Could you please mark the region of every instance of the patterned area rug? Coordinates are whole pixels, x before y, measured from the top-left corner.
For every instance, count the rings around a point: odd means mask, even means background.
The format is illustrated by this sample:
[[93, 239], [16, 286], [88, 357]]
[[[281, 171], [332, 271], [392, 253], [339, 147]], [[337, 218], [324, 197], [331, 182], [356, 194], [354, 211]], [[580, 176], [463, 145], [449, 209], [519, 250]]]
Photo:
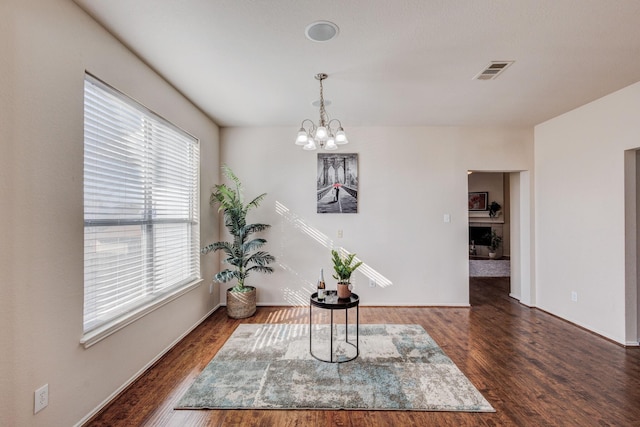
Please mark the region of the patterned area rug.
[[470, 277], [510, 277], [510, 260], [469, 260], [469, 273]]
[[[354, 361], [337, 364], [318, 361], [309, 354], [309, 324], [241, 324], [177, 404], [177, 409], [336, 409], [495, 412], [493, 408], [420, 325], [360, 325], [359, 345], [360, 355]], [[313, 346], [315, 356], [328, 358], [329, 340], [329, 325], [314, 325]], [[334, 351], [344, 356], [354, 355], [355, 347], [344, 344], [344, 324], [334, 331]], [[349, 341], [355, 341], [355, 326], [349, 325]]]

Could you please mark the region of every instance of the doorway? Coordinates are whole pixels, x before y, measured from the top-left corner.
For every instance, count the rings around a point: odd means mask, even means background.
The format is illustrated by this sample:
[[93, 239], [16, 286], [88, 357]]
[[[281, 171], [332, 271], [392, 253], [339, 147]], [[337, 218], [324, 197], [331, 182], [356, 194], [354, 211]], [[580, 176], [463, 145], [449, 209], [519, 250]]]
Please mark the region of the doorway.
[[[513, 298], [528, 306], [535, 306], [534, 274], [532, 257], [531, 198], [531, 188], [530, 175], [528, 171], [483, 171], [476, 170], [468, 172], [468, 192], [484, 192], [482, 188], [487, 187], [488, 203], [495, 200], [501, 205], [502, 212], [497, 219], [489, 217], [488, 211], [484, 215], [478, 214], [470, 214], [468, 226], [475, 225], [486, 226], [487, 223], [493, 225], [500, 224], [502, 228], [503, 246], [502, 258], [509, 261], [509, 280], [508, 295]], [[478, 252], [477, 246], [475, 256], [484, 256], [484, 251]], [[470, 252], [470, 257], [472, 248], [470, 241]], [[486, 215], [487, 219], [482, 218]]]
[[[508, 283], [510, 276], [510, 207], [509, 174], [502, 172], [476, 172], [468, 173], [469, 208], [468, 213], [469, 277], [474, 279], [483, 278], [481, 282], [485, 282], [500, 278]], [[483, 289], [476, 285], [475, 289]]]

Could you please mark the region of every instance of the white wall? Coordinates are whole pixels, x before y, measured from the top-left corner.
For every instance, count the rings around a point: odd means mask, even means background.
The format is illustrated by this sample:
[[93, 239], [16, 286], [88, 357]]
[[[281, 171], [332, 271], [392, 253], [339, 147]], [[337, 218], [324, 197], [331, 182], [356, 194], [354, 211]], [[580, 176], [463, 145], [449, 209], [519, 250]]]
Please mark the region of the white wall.
[[[218, 128], [197, 109], [107, 33], [69, 0], [2, 0], [0, 14], [0, 126], [0, 283], [2, 295], [0, 299], [0, 426], [69, 426], [80, 421], [194, 325], [218, 304], [217, 291], [211, 297], [207, 289], [214, 267], [203, 261], [204, 284], [88, 349], [81, 347], [83, 296], [83, 77], [86, 69], [201, 139], [202, 153], [202, 238], [208, 240], [216, 238], [217, 233], [208, 204], [209, 189], [218, 177]], [[49, 383], [49, 407], [33, 415], [34, 389]]]
[[[640, 147], [640, 122], [637, 115], [640, 110], [640, 82], [535, 127], [536, 280], [537, 306], [621, 343], [625, 341], [625, 244], [624, 150]], [[578, 292], [578, 302], [571, 302], [571, 291]]]
[[[355, 290], [361, 296], [363, 305], [468, 305], [468, 265], [467, 170], [529, 170], [532, 164], [532, 130], [468, 128], [346, 128], [351, 143], [340, 150], [359, 154], [359, 212], [355, 214], [316, 214], [316, 153], [303, 151], [292, 143], [297, 129], [292, 128], [226, 128], [221, 131], [221, 157], [245, 183], [247, 198], [266, 191], [269, 195], [260, 209], [254, 212], [253, 221], [266, 222], [273, 226], [265, 237], [269, 240], [268, 250], [278, 258], [277, 272], [267, 276], [254, 276], [251, 283], [259, 287], [258, 304], [304, 304], [315, 285], [320, 269], [324, 267], [328, 288], [335, 288], [335, 280], [331, 278], [330, 247], [341, 247], [356, 253], [367, 265], [353, 275]], [[374, 277], [382, 285], [372, 289], [368, 286], [369, 277]], [[443, 215], [451, 214], [451, 223], [444, 223]], [[338, 230], [343, 230], [343, 237], [338, 239]]]

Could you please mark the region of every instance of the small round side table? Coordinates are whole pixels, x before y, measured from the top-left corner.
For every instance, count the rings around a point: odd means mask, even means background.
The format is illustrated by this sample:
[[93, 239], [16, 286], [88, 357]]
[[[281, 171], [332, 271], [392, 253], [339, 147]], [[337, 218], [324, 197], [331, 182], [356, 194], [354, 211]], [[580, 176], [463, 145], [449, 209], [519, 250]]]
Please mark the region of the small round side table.
[[[312, 294], [310, 298], [309, 313], [309, 338], [310, 336], [309, 346], [310, 354], [318, 360], [330, 363], [342, 363], [354, 360], [359, 356], [359, 295], [352, 293], [349, 299], [342, 299], [338, 298], [336, 289], [325, 291], [326, 296], [324, 300], [318, 300], [317, 296], [317, 292]], [[312, 307], [331, 310], [330, 321], [330, 356], [329, 360], [318, 357], [313, 353], [312, 346], [313, 327], [312, 320]], [[345, 342], [356, 349], [356, 355], [350, 358], [339, 359], [336, 354], [334, 359], [333, 340], [333, 329], [334, 319], [333, 310], [345, 310]], [[356, 308], [356, 339], [355, 344], [349, 341], [349, 330], [348, 313], [349, 309], [354, 307]]]

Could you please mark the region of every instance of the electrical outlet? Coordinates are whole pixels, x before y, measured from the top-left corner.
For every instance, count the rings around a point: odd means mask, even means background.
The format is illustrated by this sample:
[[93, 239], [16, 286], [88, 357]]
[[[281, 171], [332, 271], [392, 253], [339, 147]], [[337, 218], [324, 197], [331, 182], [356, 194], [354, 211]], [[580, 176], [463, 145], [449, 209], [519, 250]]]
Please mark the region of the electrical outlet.
[[572, 291], [571, 294], [571, 301], [574, 302], [578, 302], [578, 293], [576, 291]]
[[338, 238], [342, 238], [343, 236], [343, 230], [341, 229], [340, 228], [337, 232], [337, 236]]
[[209, 286], [209, 293], [212, 294], [213, 292], [213, 283], [210, 283]]
[[376, 283], [375, 279], [370, 279], [369, 282], [369, 286], [370, 288], [374, 288], [376, 287]]
[[35, 391], [34, 402], [34, 414], [36, 414], [47, 406], [48, 406], [48, 384], [44, 385]]

